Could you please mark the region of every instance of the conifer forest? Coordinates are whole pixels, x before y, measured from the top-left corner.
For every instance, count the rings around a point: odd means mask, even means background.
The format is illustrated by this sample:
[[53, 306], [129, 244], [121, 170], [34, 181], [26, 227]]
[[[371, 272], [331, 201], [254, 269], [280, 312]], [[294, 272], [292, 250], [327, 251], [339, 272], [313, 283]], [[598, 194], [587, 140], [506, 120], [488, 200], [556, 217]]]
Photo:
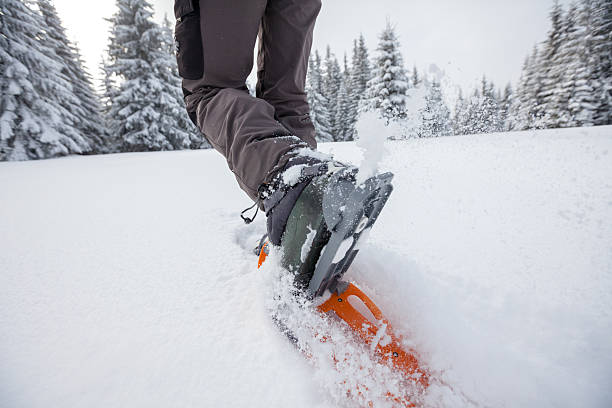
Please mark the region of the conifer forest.
[[[52, 0], [0, 0], [0, 160], [5, 161], [51, 158], [65, 155], [208, 148], [209, 144], [186, 114], [175, 57], [172, 23], [166, 19], [161, 25], [154, 21], [152, 4], [145, 0], [117, 0], [106, 50], [100, 63], [97, 86], [85, 67], [78, 47], [70, 41]], [[340, 60], [331, 50], [313, 50], [309, 62], [306, 91], [319, 141], [351, 141], [358, 138], [356, 125], [363, 112], [373, 111], [388, 123], [395, 122], [402, 130], [400, 138], [417, 138], [540, 129], [606, 125], [612, 124], [612, 2], [605, 0], [578, 0], [565, 9], [556, 2], [550, 11], [548, 33], [524, 59], [520, 80], [515, 84], [494, 84], [484, 76], [476, 89], [449, 88], [438, 75], [405, 65], [393, 23], [388, 23], [380, 33], [376, 49], [370, 51], [362, 34], [355, 41]]]

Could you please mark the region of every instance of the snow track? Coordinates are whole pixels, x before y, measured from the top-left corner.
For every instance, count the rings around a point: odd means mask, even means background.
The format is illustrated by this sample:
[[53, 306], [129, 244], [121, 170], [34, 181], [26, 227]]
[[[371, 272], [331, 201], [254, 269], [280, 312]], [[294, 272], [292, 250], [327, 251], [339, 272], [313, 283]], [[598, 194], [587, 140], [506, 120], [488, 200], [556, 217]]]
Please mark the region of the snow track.
[[[0, 164], [0, 407], [201, 407], [206, 406], [313, 407], [356, 406], [360, 399], [344, 397], [350, 382], [369, 381], [367, 398], [385, 407], [384, 392], [396, 386], [392, 374], [370, 363], [367, 350], [354, 350], [363, 364], [348, 366], [346, 384], [329, 361], [330, 350], [338, 353], [350, 346], [348, 335], [305, 308], [294, 309], [294, 329], [312, 335], [312, 328], [334, 331], [335, 343], [306, 338], [301, 345], [314, 357], [308, 359], [278, 331], [269, 314], [297, 307], [286, 298], [288, 286], [274, 260], [257, 272], [255, 257], [249, 254], [264, 228], [263, 216], [251, 228], [242, 225], [237, 213], [249, 204], [216, 152], [207, 151], [118, 155]], [[435, 382], [421, 399], [426, 407], [607, 407], [612, 405], [612, 164], [612, 127], [589, 128], [391, 142], [379, 169], [395, 172], [395, 191], [346, 278], [354, 280], [378, 304], [408, 345], [418, 350]], [[329, 144], [321, 147], [339, 159], [360, 163], [361, 153], [353, 144]]]

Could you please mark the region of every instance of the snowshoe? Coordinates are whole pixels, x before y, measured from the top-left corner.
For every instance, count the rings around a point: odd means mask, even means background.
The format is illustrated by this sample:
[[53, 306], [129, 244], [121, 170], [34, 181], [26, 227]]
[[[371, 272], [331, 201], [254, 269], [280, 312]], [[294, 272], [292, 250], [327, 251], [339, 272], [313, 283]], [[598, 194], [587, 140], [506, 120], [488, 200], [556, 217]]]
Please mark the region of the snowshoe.
[[[317, 309], [324, 314], [332, 314], [347, 324], [357, 336], [374, 350], [381, 360], [389, 364], [404, 375], [406, 379], [419, 384], [425, 389], [428, 385], [428, 375], [420, 366], [413, 350], [404, 350], [379, 308], [354, 284], [340, 281], [359, 251], [359, 244], [374, 224], [393, 190], [391, 182], [393, 174], [387, 173], [368, 178], [363, 182], [357, 183], [357, 169], [333, 162], [325, 163], [303, 164], [298, 178], [291, 183], [282, 183], [288, 179], [281, 174], [263, 204], [267, 216], [268, 232], [258, 244], [259, 257], [258, 268], [264, 263], [268, 254], [268, 243], [281, 247], [281, 265], [294, 274], [294, 283], [312, 299], [319, 297]], [[282, 321], [275, 317], [275, 323], [290, 340], [297, 344], [297, 340]], [[402, 406], [413, 407], [413, 402], [389, 394], [390, 399]], [[326, 292], [330, 295], [325, 301], [322, 297]]]
[[385, 204], [392, 190], [391, 182], [393, 174], [387, 173], [369, 178], [362, 183], [356, 183], [357, 169], [332, 162], [302, 169], [302, 178], [293, 186], [280, 186], [264, 204], [268, 220], [268, 235], [272, 243], [282, 247], [281, 264], [295, 275], [296, 286], [305, 290], [311, 298], [319, 296], [327, 290], [334, 291], [336, 283], [345, 273], [358, 252], [360, 240], [373, 225]]

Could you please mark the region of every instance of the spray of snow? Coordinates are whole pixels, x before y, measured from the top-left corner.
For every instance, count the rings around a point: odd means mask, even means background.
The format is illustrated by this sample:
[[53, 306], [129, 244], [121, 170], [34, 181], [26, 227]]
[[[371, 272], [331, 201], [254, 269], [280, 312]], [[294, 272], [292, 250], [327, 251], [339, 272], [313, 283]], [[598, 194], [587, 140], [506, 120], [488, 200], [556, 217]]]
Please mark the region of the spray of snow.
[[387, 125], [386, 120], [382, 118], [375, 112], [369, 111], [362, 114], [357, 122], [356, 127], [358, 136], [357, 145], [363, 152], [363, 159], [359, 167], [359, 172], [357, 178], [359, 184], [378, 173], [379, 164], [385, 153], [385, 140], [400, 138], [402, 133], [401, 127], [394, 122]]
[[406, 118], [402, 120], [400, 125], [402, 129], [402, 138], [408, 138], [415, 137], [417, 128], [422, 124], [422, 111], [425, 109], [427, 100], [426, 99], [428, 91], [427, 85], [422, 81], [417, 87], [409, 89], [407, 93], [409, 97], [406, 106]]

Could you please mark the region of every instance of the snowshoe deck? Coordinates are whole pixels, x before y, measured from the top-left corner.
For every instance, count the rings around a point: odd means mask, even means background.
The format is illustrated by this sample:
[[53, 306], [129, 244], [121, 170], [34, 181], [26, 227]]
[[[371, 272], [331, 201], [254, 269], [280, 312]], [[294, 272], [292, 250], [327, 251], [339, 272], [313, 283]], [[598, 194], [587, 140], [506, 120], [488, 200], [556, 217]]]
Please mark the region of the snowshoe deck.
[[341, 174], [336, 175], [337, 179], [330, 183], [331, 188], [325, 194], [323, 198], [323, 211], [326, 224], [331, 234], [328, 242], [323, 249], [308, 287], [309, 295], [314, 298], [321, 295], [327, 290], [334, 291], [337, 283], [348, 269], [359, 249], [359, 242], [373, 226], [393, 189], [391, 182], [393, 173], [385, 173], [368, 179], [364, 182], [356, 185], [354, 181]]

